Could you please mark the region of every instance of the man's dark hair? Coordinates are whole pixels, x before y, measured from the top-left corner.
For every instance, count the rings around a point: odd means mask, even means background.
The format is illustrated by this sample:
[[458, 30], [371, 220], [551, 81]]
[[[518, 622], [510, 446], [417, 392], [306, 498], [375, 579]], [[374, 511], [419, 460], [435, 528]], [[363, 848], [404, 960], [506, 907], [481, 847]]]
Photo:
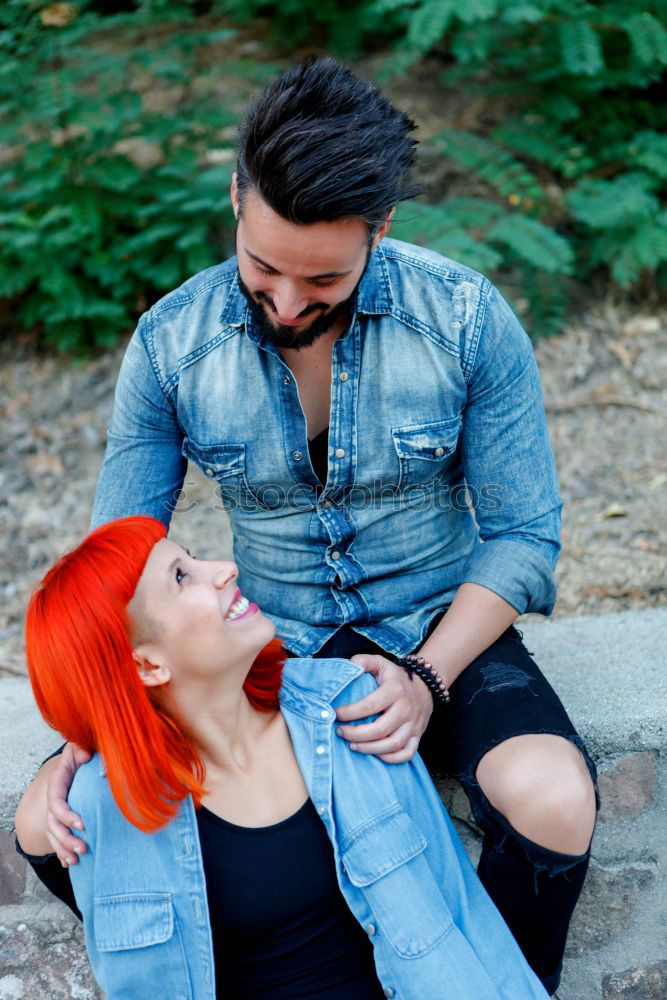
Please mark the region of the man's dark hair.
[[405, 186], [406, 173], [413, 162], [417, 141], [409, 135], [415, 128], [415, 122], [394, 107], [374, 84], [359, 79], [347, 68], [328, 57], [294, 65], [269, 85], [240, 128], [237, 147], [237, 179], [241, 213], [246, 192], [253, 188], [274, 211], [291, 222], [302, 224], [356, 217], [364, 219], [372, 234], [385, 220], [388, 213], [397, 202], [419, 195], [421, 188]]

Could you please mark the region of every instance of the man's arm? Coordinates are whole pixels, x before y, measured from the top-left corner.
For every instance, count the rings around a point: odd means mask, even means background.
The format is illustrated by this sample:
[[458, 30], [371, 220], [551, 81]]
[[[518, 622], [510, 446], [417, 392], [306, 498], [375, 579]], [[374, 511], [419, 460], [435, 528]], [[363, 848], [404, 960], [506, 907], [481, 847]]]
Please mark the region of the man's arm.
[[80, 817], [69, 809], [66, 800], [77, 769], [91, 757], [90, 753], [68, 742], [62, 751], [45, 762], [25, 792], [19, 804], [15, 819], [15, 826], [18, 843], [24, 853], [38, 858], [54, 851], [61, 865], [66, 868], [76, 863], [78, 855], [86, 852], [85, 842], [70, 833], [71, 828], [82, 830], [84, 826]]
[[434, 665], [449, 687], [468, 665], [498, 639], [517, 618], [517, 610], [492, 591], [472, 583], [465, 583], [459, 589], [449, 609], [418, 653]]
[[451, 685], [461, 672], [499, 637], [519, 615], [529, 611], [550, 614], [557, 596], [553, 572], [560, 550], [560, 500], [555, 465], [547, 428], [538, 370], [527, 334], [496, 289], [490, 291], [485, 320], [474, 358], [469, 358], [470, 371], [468, 400], [463, 417], [460, 453], [483, 545], [477, 547], [466, 568], [463, 581], [448, 612], [419, 651]]
[[165, 385], [165, 374], [159, 371], [155, 355], [153, 321], [150, 312], [143, 316], [127, 348], [118, 376], [112, 420], [109, 430], [105, 457], [98, 481], [90, 529], [120, 517], [140, 515], [154, 517], [168, 526], [185, 475], [186, 461], [182, 454], [183, 432], [179, 424], [173, 398]]
[[[491, 288], [480, 335], [463, 361], [468, 380], [468, 400], [464, 411], [460, 444], [462, 461], [482, 544], [475, 549], [450, 609], [418, 653], [433, 664], [449, 684], [508, 628], [520, 613], [531, 612], [551, 613], [557, 593], [553, 573], [560, 549], [560, 502], [556, 472], [546, 423], [539, 376], [529, 338], [498, 291]], [[382, 657], [363, 654], [352, 658], [379, 678], [380, 688], [361, 702], [339, 709], [337, 717], [346, 723], [380, 711], [383, 715], [373, 723], [357, 727], [342, 726], [339, 734], [353, 743], [358, 752], [378, 754], [386, 763], [401, 763], [413, 757], [430, 715], [430, 692], [417, 678], [409, 688], [403, 671]]]

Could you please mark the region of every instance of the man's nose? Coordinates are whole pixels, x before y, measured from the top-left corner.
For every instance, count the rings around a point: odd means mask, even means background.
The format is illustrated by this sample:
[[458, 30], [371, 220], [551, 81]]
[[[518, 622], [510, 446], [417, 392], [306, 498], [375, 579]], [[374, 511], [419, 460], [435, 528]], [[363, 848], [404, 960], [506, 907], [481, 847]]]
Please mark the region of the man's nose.
[[218, 589], [224, 589], [229, 583], [237, 578], [238, 574], [238, 567], [233, 561], [219, 561], [214, 564], [214, 569], [212, 581], [213, 585]]
[[308, 305], [308, 301], [298, 289], [293, 286], [281, 285], [275, 288], [273, 296], [273, 301], [277, 314], [280, 319], [291, 320], [296, 318]]

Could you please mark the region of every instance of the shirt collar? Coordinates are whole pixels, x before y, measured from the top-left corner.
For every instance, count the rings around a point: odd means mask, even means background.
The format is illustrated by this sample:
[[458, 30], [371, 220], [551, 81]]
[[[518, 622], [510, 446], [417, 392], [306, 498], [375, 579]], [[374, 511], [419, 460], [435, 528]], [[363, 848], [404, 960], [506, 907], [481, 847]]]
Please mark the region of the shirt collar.
[[289, 658], [284, 665], [280, 700], [283, 705], [311, 718], [322, 720], [321, 710], [323, 705], [330, 706], [336, 698], [352, 681], [363, 673], [363, 668], [348, 660], [337, 658]]
[[[356, 303], [357, 314], [376, 315], [391, 313], [393, 306], [393, 297], [385, 255], [381, 242], [371, 255], [367, 268], [359, 287]], [[259, 343], [260, 339], [253, 327], [247, 302], [238, 285], [238, 272], [236, 272], [230, 285], [226, 301], [220, 316], [220, 322], [226, 326], [244, 326], [251, 340], [255, 343]], [[236, 257], [232, 257], [229, 263], [236, 263]]]

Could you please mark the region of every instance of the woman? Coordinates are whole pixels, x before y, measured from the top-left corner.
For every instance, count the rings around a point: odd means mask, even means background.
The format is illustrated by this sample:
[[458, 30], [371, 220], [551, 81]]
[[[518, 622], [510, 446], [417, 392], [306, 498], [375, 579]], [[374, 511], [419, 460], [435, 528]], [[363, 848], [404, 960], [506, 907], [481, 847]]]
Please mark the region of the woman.
[[[284, 668], [272, 623], [238, 592], [234, 563], [198, 561], [165, 537], [164, 527], [149, 518], [129, 518], [100, 527], [49, 572], [29, 604], [26, 625], [29, 670], [36, 700], [46, 720], [72, 742], [96, 755], [75, 774], [69, 805], [85, 819], [88, 850], [69, 872], [94, 973], [109, 1000], [147, 997], [157, 989], [166, 998], [308, 998], [312, 1000], [375, 1000], [382, 997], [471, 1000], [543, 998], [546, 994], [475, 875], [421, 761], [387, 767], [375, 757], [354, 755], [334, 732], [336, 706], [368, 692], [376, 682], [349, 660], [289, 659]], [[32, 856], [48, 854], [43, 779], [40, 774], [22, 800], [16, 820], [18, 843]]]

